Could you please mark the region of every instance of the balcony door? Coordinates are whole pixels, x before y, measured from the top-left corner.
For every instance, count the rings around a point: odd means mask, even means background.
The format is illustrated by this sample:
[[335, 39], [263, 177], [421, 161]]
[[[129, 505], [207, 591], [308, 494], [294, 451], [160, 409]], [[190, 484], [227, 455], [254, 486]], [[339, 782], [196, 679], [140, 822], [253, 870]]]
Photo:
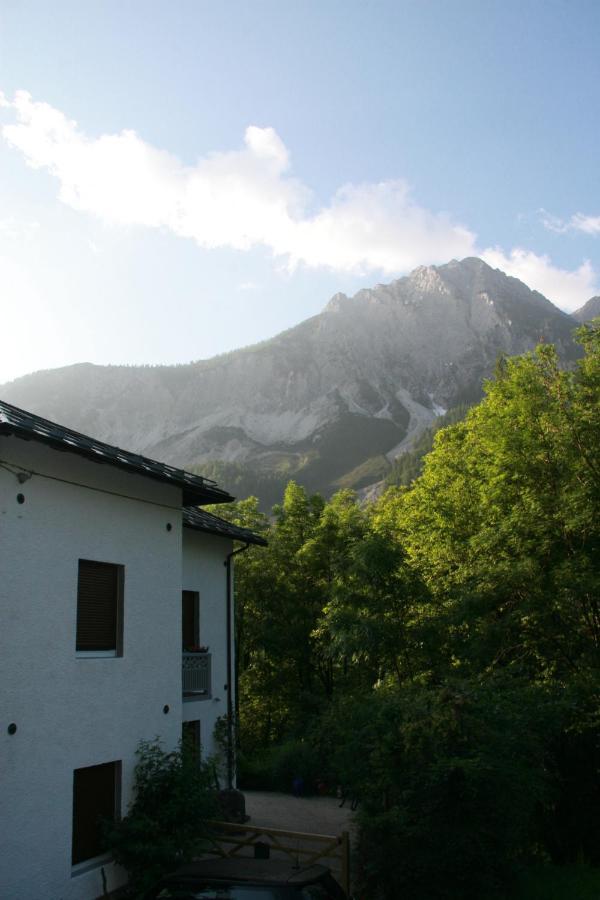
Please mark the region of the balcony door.
[[198, 592], [184, 590], [182, 593], [182, 647], [184, 651], [199, 646], [200, 642], [199, 601], [199, 596]]

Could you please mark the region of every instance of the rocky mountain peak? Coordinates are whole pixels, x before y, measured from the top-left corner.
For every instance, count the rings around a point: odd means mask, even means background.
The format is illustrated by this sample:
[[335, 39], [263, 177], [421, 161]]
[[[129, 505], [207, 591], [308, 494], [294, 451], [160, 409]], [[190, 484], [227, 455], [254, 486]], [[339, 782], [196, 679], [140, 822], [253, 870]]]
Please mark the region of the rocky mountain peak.
[[409, 282], [413, 288], [426, 293], [431, 293], [438, 292], [447, 294], [448, 290], [440, 271], [437, 266], [421, 266], [414, 270], [409, 276]]
[[348, 300], [348, 296], [341, 292], [336, 292], [329, 301], [324, 309], [324, 312], [339, 312]]

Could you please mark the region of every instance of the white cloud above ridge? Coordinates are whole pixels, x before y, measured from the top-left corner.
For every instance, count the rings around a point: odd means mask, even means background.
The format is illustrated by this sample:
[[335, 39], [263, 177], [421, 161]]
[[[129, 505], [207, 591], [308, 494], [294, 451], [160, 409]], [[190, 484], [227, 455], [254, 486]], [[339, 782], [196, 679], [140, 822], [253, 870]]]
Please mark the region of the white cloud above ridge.
[[576, 213], [571, 219], [571, 225], [573, 229], [592, 235], [600, 234], [600, 216], [588, 216], [581, 213]]
[[433, 213], [418, 206], [411, 198], [408, 186], [402, 179], [378, 184], [348, 185], [337, 191], [330, 204], [312, 213], [313, 195], [305, 185], [289, 174], [289, 152], [273, 128], [247, 127], [242, 150], [214, 153], [201, 158], [195, 166], [184, 166], [177, 158], [146, 143], [133, 130], [89, 139], [61, 112], [47, 104], [33, 101], [30, 95], [21, 91], [3, 105], [13, 111], [17, 122], [3, 126], [2, 133], [9, 145], [21, 151], [30, 167], [46, 170], [59, 180], [59, 199], [70, 207], [92, 214], [113, 225], [137, 225], [168, 229], [207, 248], [226, 247], [243, 250], [262, 244], [293, 267], [302, 264], [343, 270], [378, 269], [390, 274], [419, 265], [426, 256], [431, 263], [474, 252], [474, 234], [445, 214]]
[[38, 221], [24, 221], [13, 216], [10, 216], [0, 219], [0, 239], [24, 242], [30, 242], [39, 231], [40, 225]]
[[480, 253], [481, 258], [491, 266], [500, 269], [509, 275], [519, 279], [531, 288], [538, 291], [565, 311], [572, 312], [579, 308], [593, 295], [598, 292], [598, 278], [589, 260], [585, 260], [577, 270], [568, 270], [555, 266], [547, 255], [539, 255], [522, 248], [514, 248], [507, 254], [500, 247], [486, 249]]
[[541, 210], [542, 218], [542, 223], [546, 229], [560, 234], [575, 231], [593, 236], [600, 235], [600, 216], [587, 215], [580, 212], [575, 213], [567, 220], [562, 219], [549, 213], [545, 210]]
[[[422, 264], [440, 263], [475, 254], [545, 294], [561, 307], [572, 311], [597, 291], [595, 272], [587, 261], [574, 271], [559, 269], [548, 258], [517, 247], [508, 253], [499, 248], [477, 249], [475, 233], [446, 214], [429, 211], [413, 201], [408, 184], [402, 179], [378, 183], [350, 184], [340, 188], [328, 204], [316, 209], [314, 195], [300, 180], [291, 175], [289, 150], [273, 128], [247, 127], [242, 149], [205, 155], [192, 166], [185, 166], [176, 156], [153, 147], [131, 130], [90, 138], [60, 111], [20, 91], [11, 103], [0, 95], [0, 107], [8, 109], [16, 121], [1, 128], [3, 137], [10, 146], [21, 151], [29, 167], [46, 170], [59, 181], [59, 199], [72, 208], [93, 215], [112, 225], [156, 227], [193, 240], [203, 248], [227, 247], [242, 251], [264, 245], [291, 270], [301, 264], [347, 272], [379, 271], [388, 276], [398, 275]], [[576, 214], [567, 227], [600, 234], [600, 219]], [[554, 220], [556, 231], [561, 220]]]

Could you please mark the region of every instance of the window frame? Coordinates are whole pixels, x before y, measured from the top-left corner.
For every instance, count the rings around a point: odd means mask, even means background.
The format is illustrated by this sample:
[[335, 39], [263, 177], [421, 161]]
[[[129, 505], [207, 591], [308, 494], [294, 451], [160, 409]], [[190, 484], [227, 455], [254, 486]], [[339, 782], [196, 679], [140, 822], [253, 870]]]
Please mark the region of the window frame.
[[[124, 577], [125, 567], [121, 564], [86, 558], [79, 558], [77, 570], [77, 587], [75, 633], [75, 652], [76, 658], [84, 659], [88, 658], [118, 658], [123, 656], [124, 594]], [[114, 569], [116, 574], [115, 645], [114, 649], [82, 650], [78, 649], [77, 640], [77, 632], [79, 617], [80, 587], [81, 564], [90, 563], [105, 566], [109, 566]]]

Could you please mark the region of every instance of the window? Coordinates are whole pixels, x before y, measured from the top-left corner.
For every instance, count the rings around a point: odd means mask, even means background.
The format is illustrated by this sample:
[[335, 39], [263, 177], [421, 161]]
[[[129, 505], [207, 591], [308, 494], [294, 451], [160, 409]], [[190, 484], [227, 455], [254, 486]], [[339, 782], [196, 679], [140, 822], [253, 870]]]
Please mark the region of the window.
[[120, 816], [121, 761], [107, 763], [74, 770], [73, 798], [72, 864], [77, 864], [101, 855], [106, 849], [102, 835], [102, 822], [107, 819], [114, 821]]
[[185, 748], [190, 750], [196, 760], [200, 761], [201, 757], [201, 724], [199, 719], [192, 721], [184, 721], [182, 724], [182, 743]]
[[79, 655], [100, 656], [122, 656], [122, 628], [123, 566], [87, 560], [79, 560], [77, 606], [76, 650]]
[[198, 647], [200, 643], [199, 614], [199, 596], [198, 592], [184, 590], [182, 593], [182, 644], [184, 650], [194, 647]]

